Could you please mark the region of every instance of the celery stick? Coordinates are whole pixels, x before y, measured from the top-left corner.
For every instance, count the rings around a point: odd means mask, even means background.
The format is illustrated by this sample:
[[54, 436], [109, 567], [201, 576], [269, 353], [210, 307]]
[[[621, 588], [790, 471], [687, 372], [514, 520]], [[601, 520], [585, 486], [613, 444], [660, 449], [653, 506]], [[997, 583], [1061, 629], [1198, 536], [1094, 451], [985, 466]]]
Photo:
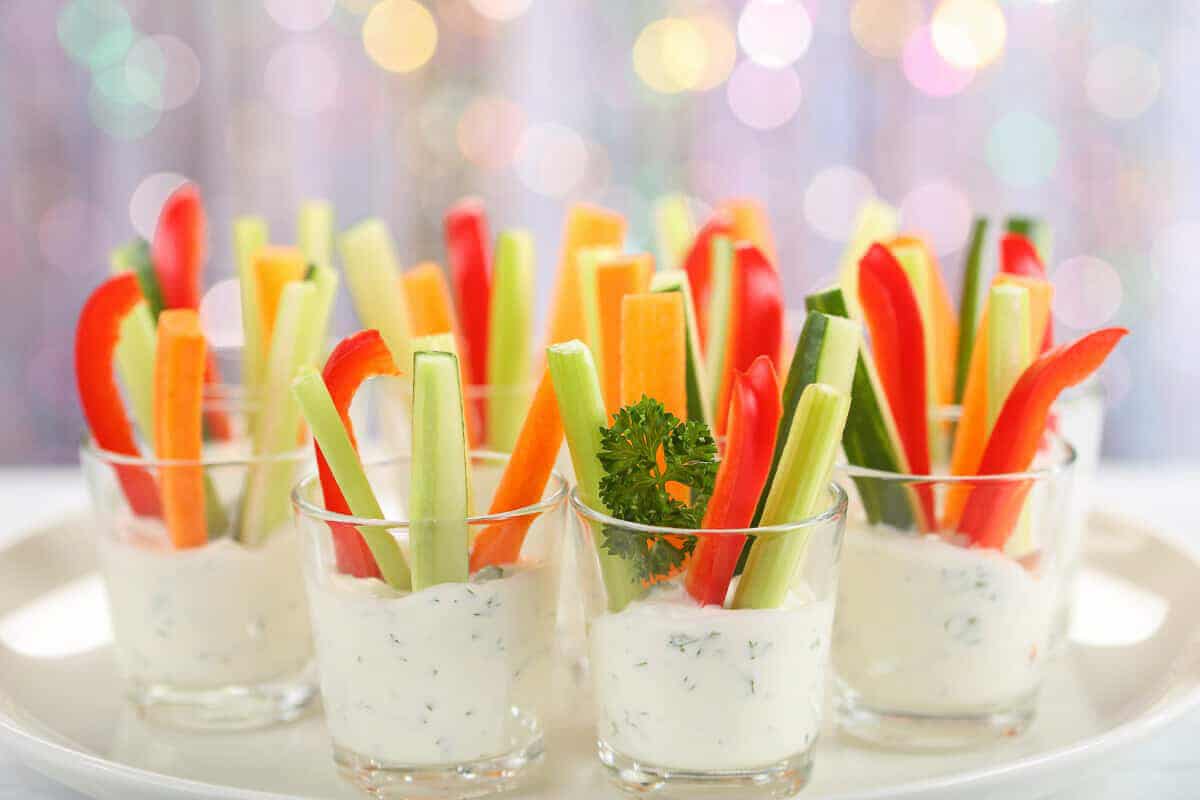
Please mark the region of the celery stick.
[[711, 292], [709, 301], [706, 361], [705, 368], [709, 382], [708, 393], [708, 404], [710, 409], [719, 408], [721, 384], [728, 341], [732, 295], [733, 263], [734, 253], [732, 240], [727, 237], [717, 236], [711, 241]]
[[687, 403], [688, 419], [708, 423], [712, 416], [708, 401], [708, 377], [700, 347], [700, 341], [694, 303], [687, 274], [684, 270], [666, 270], [656, 273], [652, 279], [650, 288], [652, 292], [662, 292], [679, 291], [683, 296], [685, 313], [687, 357]]
[[[261, 391], [262, 408], [267, 412], [261, 415], [254, 437], [254, 453], [260, 457], [280, 454], [295, 449], [301, 411], [290, 393], [291, 382], [303, 364], [305, 339], [301, 332], [311, 327], [316, 313], [316, 287], [308, 281], [293, 281], [285, 285], [281, 294]], [[294, 477], [294, 463], [284, 459], [255, 465], [250, 468], [242, 501], [242, 515], [239, 530], [240, 540], [249, 545], [261, 543], [289, 514], [289, 493]]]
[[469, 534], [467, 521], [470, 507], [468, 467], [459, 362], [452, 353], [417, 351], [413, 363], [413, 447], [409, 505], [410, 543], [413, 591], [418, 591], [440, 583], [464, 582], [468, 579]]
[[[461, 358], [458, 348], [458, 340], [455, 334], [450, 332], [445, 332], [412, 338], [411, 345], [414, 353], [441, 353], [453, 355], [457, 359]], [[464, 442], [464, 452], [469, 462], [469, 442]], [[464, 410], [466, 406], [465, 394], [462, 394], [462, 403]], [[411, 380], [407, 387], [410, 394], [412, 390]], [[406, 399], [411, 404], [412, 398], [411, 393]], [[461, 384], [462, 377], [460, 373], [460, 390], [465, 389]], [[461, 370], [462, 364], [460, 359], [459, 364]], [[463, 423], [465, 427], [465, 417]]]
[[655, 204], [655, 227], [660, 266], [664, 269], [677, 269], [681, 267], [695, 235], [695, 224], [687, 197], [683, 194], [675, 193], [661, 196]]
[[[365, 474], [362, 465], [320, 373], [312, 367], [302, 369], [292, 384], [292, 392], [353, 515], [368, 519], [383, 519], [383, 513]], [[358, 529], [363, 536], [386, 582], [395, 589], [405, 591], [411, 589], [411, 576], [407, 562], [397, 541], [386, 529], [361, 525]]]
[[[244, 216], [233, 220], [234, 245], [240, 289], [243, 334], [242, 373], [242, 383], [252, 403], [259, 403], [258, 391], [262, 381], [266, 355], [263, 351], [264, 336], [257, 292], [257, 277], [254, 270], [254, 259], [256, 252], [268, 244], [268, 230], [266, 221], [260, 217]], [[249, 413], [246, 418], [252, 436], [257, 420], [257, 413]]]
[[353, 301], [362, 325], [379, 331], [398, 365], [410, 365], [412, 358], [409, 319], [406, 303], [400, 287], [398, 262], [390, 233], [382, 220], [371, 218], [342, 233], [339, 239], [339, 248]]
[[339, 283], [339, 278], [336, 272], [330, 267], [314, 264], [310, 269], [306, 281], [312, 284], [316, 290], [312, 325], [301, 331], [301, 364], [308, 366], [318, 366], [323, 360], [328, 327]]
[[497, 240], [489, 321], [487, 379], [492, 391], [487, 403], [487, 426], [488, 444], [494, 451], [511, 452], [515, 446], [530, 400], [530, 384], [532, 369], [532, 353], [530, 348], [533, 332], [534, 294], [534, 248], [531, 233], [522, 230], [502, 232]]
[[[778, 472], [769, 492], [761, 524], [769, 526], [799, 522], [819, 512], [828, 486], [829, 476], [842, 434], [850, 404], [848, 395], [825, 384], [810, 384], [800, 397]], [[777, 608], [786, 599], [807, 544], [808, 532], [760, 533], [755, 539], [733, 599], [732, 608]]]
[[[547, 360], [563, 423], [564, 432], [575, 473], [580, 499], [591, 508], [608, 513], [600, 499], [599, 486], [604, 473], [597, 456], [601, 440], [601, 432], [607, 425], [607, 414], [599, 380], [590, 351], [578, 339], [548, 347]], [[593, 526], [592, 537], [595, 544], [610, 611], [617, 612], [642, 595], [644, 591], [628, 561], [612, 554], [599, 545], [599, 526]]]
[[1030, 335], [1031, 326], [1029, 292], [1028, 288], [1012, 285], [1000, 285], [990, 288], [988, 315], [987, 398], [988, 428], [993, 426], [1014, 384], [1031, 362], [1033, 357]]
[[1052, 251], [1052, 232], [1049, 225], [1039, 218], [1028, 216], [1011, 216], [1006, 219], [1005, 226], [1006, 231], [1024, 236], [1032, 242], [1044, 266], [1049, 267], [1051, 263]]
[[591, 351], [597, 367], [598, 374], [603, 382], [603, 340], [601, 328], [597, 280], [597, 273], [599, 265], [620, 256], [621, 250], [611, 247], [593, 247], [580, 250], [576, 256], [580, 278], [581, 305], [583, 310], [587, 345]]
[[117, 368], [131, 407], [133, 418], [142, 437], [149, 444], [153, 446], [153, 369], [156, 340], [155, 324], [148, 306], [144, 302], [138, 304], [121, 323], [116, 353]]
[[333, 228], [334, 222], [333, 207], [326, 201], [310, 200], [303, 203], [299, 210], [297, 224], [297, 243], [309, 263], [322, 267], [332, 267], [333, 255]]
[[865, 202], [859, 210], [852, 236], [847, 243], [840, 261], [839, 270], [839, 283], [843, 290], [849, 316], [853, 319], [861, 319], [862, 313], [858, 298], [858, 273], [859, 261], [873, 243], [888, 241], [896, 236], [898, 229], [898, 213], [895, 208], [876, 199], [872, 199]]
[[980, 314], [979, 295], [983, 249], [986, 239], [988, 224], [988, 218], [980, 216], [975, 218], [972, 227], [965, 265], [959, 309], [960, 315], [954, 398], [955, 403], [961, 403], [969, 370], [970, 361], [974, 346]]

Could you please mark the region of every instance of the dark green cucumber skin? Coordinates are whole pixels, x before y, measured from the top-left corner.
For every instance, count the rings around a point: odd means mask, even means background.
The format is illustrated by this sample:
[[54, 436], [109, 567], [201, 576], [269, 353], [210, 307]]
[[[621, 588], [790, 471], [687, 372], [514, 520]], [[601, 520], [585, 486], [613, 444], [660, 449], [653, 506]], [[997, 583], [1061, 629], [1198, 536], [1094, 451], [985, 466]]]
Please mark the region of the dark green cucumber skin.
[[1006, 219], [1005, 228], [1007, 232], [1017, 234], [1030, 239], [1034, 233], [1038, 223], [1035, 218], [1024, 216], [1011, 216]]
[[[860, 352], [852, 383], [850, 412], [843, 434], [842, 445], [849, 463], [855, 466], [898, 473], [900, 465], [896, 450], [884, 421], [880, 403], [870, 379], [865, 360]], [[869, 521], [873, 524], [881, 522], [899, 529], [913, 528], [915, 521], [910, 495], [903, 487], [893, 482], [866, 478], [855, 478], [856, 485]], [[849, 317], [842, 289], [835, 288], [806, 297], [806, 310], [832, 316]], [[785, 404], [785, 416], [789, 413]]]
[[136, 274], [140, 288], [153, 318], [156, 321], [165, 304], [153, 265], [149, 243], [144, 239], [139, 237], [119, 248], [117, 258]]
[[979, 293], [983, 250], [987, 238], [988, 218], [980, 216], [973, 221], [967, 252], [960, 301], [960, 326], [956, 364], [954, 397], [956, 403], [961, 403], [969, 370], [969, 365], [975, 342], [979, 319], [980, 291]]

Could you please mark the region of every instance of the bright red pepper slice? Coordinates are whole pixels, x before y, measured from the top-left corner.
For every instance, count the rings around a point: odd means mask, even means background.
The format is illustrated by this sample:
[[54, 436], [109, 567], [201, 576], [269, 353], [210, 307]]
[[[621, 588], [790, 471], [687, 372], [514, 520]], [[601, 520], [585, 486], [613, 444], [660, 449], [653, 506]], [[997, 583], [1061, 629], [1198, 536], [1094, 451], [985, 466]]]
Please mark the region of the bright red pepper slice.
[[735, 375], [739, 372], [747, 372], [759, 356], [766, 355], [778, 371], [782, 355], [784, 316], [784, 305], [780, 275], [759, 249], [747, 243], [738, 243], [734, 252], [729, 331], [714, 428], [718, 436], [724, 436]]
[[713, 238], [717, 236], [733, 237], [733, 219], [727, 212], [718, 212], [705, 223], [697, 233], [683, 263], [683, 268], [687, 273], [694, 304], [701, 349], [705, 347], [708, 327], [708, 317], [712, 287], [712, 271], [711, 258]]
[[[364, 381], [373, 376], [400, 374], [392, 355], [377, 330], [370, 329], [361, 331], [342, 340], [328, 357], [323, 372], [324, 381], [352, 444], [358, 448], [349, 412], [354, 396]], [[330, 525], [334, 536], [335, 553], [339, 571], [357, 577], [380, 577], [381, 573], [363, 537], [353, 526], [342, 523], [334, 523]], [[318, 473], [326, 509], [335, 513], [350, 514], [350, 509], [324, 457], [319, 445], [314, 441]]]
[[[492, 264], [486, 211], [478, 198], [465, 198], [450, 208], [444, 219], [444, 233], [457, 316], [461, 330], [468, 383], [482, 386], [488, 383], [488, 346], [489, 316], [492, 286]], [[473, 420], [470, 429], [477, 439], [485, 440], [486, 409], [484, 397], [474, 399]]]
[[[706, 529], [745, 528], [751, 524], [760, 497], [770, 472], [782, 408], [781, 391], [775, 368], [768, 356], [759, 356], [745, 373], [739, 372], [735, 377], [723, 456], [702, 525]], [[745, 535], [723, 534], [711, 536], [701, 536], [689, 563], [686, 585], [688, 593], [702, 605], [723, 604], [745, 541]]]
[[[1026, 237], [1016, 233], [1007, 233], [1002, 238], [1000, 244], [1001, 255], [1000, 272], [1008, 274], [1031, 277], [1043, 280], [1047, 279], [1045, 267], [1033, 242]], [[1047, 352], [1053, 345], [1053, 320], [1047, 324], [1040, 352]]]
[[[113, 356], [119, 338], [121, 321], [144, 298], [135, 273], [127, 272], [110, 278], [93, 292], [84, 305], [77, 324], [75, 342], [75, 368], [77, 388], [83, 413], [96, 448], [134, 458], [140, 455], [113, 372]], [[151, 474], [142, 468], [130, 465], [118, 465], [114, 468], [133, 513], [142, 516], [161, 516], [161, 505], [157, 486]]]
[[[1052, 405], [1062, 391], [1081, 382], [1096, 371], [1128, 331], [1123, 328], [1107, 328], [1088, 334], [1069, 344], [1059, 346], [1041, 355], [1022, 373], [1005, 402], [988, 439], [978, 471], [978, 475], [997, 475], [1027, 471], [1031, 466], [1046, 428]], [[975, 546], [1002, 549], [1019, 517], [1024, 499], [1032, 484], [1029, 480], [1000, 483], [980, 483], [972, 489], [959, 524], [959, 531], [967, 535]]]
[[[870, 335], [878, 375], [895, 421], [910, 473], [925, 475], [931, 472], [929, 446], [927, 392], [928, 369], [921, 312], [907, 274], [889, 249], [874, 243], [859, 262], [859, 298]], [[915, 486], [923, 512], [922, 528], [931, 528], [935, 518], [932, 491], [929, 485]]]

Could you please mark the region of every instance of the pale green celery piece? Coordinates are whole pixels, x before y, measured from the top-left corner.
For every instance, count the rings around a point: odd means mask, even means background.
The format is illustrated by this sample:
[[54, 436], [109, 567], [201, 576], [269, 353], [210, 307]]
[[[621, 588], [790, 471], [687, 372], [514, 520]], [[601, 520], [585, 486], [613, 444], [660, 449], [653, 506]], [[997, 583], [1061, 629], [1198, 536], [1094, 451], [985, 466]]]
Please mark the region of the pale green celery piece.
[[988, 430], [993, 426], [1014, 384], [1032, 361], [1033, 356], [1030, 338], [1030, 307], [1028, 288], [1012, 285], [996, 285], [990, 289], [988, 312], [987, 396]]
[[154, 442], [153, 405], [153, 366], [155, 361], [156, 327], [147, 304], [143, 301], [133, 308], [121, 322], [119, 338], [115, 354], [119, 374], [129, 400], [134, 420], [143, 439], [152, 447]]
[[347, 278], [349, 290], [361, 323], [367, 328], [379, 330], [397, 365], [406, 365], [412, 362], [409, 316], [404, 295], [400, 288], [398, 263], [392, 238], [384, 222], [377, 218], [370, 218], [342, 233], [339, 238], [339, 249]]
[[[600, 500], [599, 487], [604, 471], [598, 459], [602, 431], [607, 425], [607, 415], [599, 380], [591, 354], [586, 345], [577, 339], [552, 346], [547, 349], [547, 362], [562, 418], [565, 436], [575, 472], [580, 499], [590, 507], [607, 514], [608, 510]], [[602, 531], [593, 524], [592, 534], [606, 590], [609, 611], [617, 612], [645, 593], [628, 560], [609, 553], [601, 544]]]
[[[780, 465], [770, 489], [761, 521], [763, 527], [796, 523], [816, 515], [826, 494], [830, 473], [846, 421], [850, 403], [848, 395], [825, 384], [810, 384], [804, 391], [797, 406]], [[803, 530], [779, 533], [762, 533], [756, 536], [734, 596], [732, 608], [778, 608], [786, 599], [804, 554], [809, 534]]]
[[316, 200], [308, 200], [300, 206], [297, 222], [297, 233], [298, 245], [304, 255], [307, 262], [322, 267], [331, 267], [333, 259], [333, 242], [334, 214], [332, 205], [326, 201]]
[[[255, 216], [243, 216], [234, 220], [233, 227], [235, 255], [239, 280], [243, 331], [242, 374], [242, 384], [252, 401], [257, 403], [258, 390], [263, 379], [266, 355], [263, 351], [264, 336], [257, 292], [257, 281], [254, 269], [254, 255], [269, 242], [267, 222], [262, 218]], [[257, 423], [257, 413], [248, 413], [246, 418], [252, 436]]]
[[655, 205], [655, 229], [661, 269], [677, 269], [681, 267], [695, 236], [695, 223], [687, 196], [679, 192], [660, 196]]
[[708, 404], [710, 409], [719, 409], [721, 385], [727, 347], [731, 310], [734, 249], [732, 239], [719, 235], [711, 240], [711, 291], [709, 303], [706, 362], [705, 366], [708, 380]]
[[975, 218], [972, 226], [965, 264], [959, 308], [959, 325], [958, 348], [956, 356], [955, 403], [961, 403], [969, 370], [970, 360], [974, 349], [980, 312], [980, 287], [984, 246], [986, 241], [988, 221], [986, 217], [981, 216]]
[[[447, 332], [412, 338], [411, 342], [414, 354], [419, 353], [439, 353], [450, 354], [459, 359], [458, 340], [454, 333]], [[464, 452], [469, 462], [470, 458], [469, 449], [469, 442], [464, 442]], [[408, 380], [406, 389], [412, 392], [412, 381]], [[462, 405], [465, 414], [466, 399], [463, 394]], [[395, 378], [386, 378], [385, 380], [399, 381]], [[462, 388], [460, 372], [460, 394]], [[461, 361], [459, 361], [460, 369], [462, 370]], [[465, 426], [465, 416], [462, 424]], [[411, 400], [411, 394], [407, 399]]]
[[[260, 395], [263, 412], [255, 431], [253, 441], [255, 456], [277, 455], [296, 449], [301, 410], [290, 392], [291, 383], [304, 363], [304, 331], [314, 325], [317, 289], [310, 281], [291, 281], [282, 290]], [[239, 539], [250, 546], [260, 543], [290, 514], [289, 492], [294, 478], [294, 463], [286, 458], [254, 465], [249, 470], [242, 500], [242, 512]]]
[[413, 449], [409, 504], [410, 548], [413, 590], [418, 591], [437, 584], [466, 581], [469, 573], [469, 533], [467, 521], [470, 507], [469, 472], [458, 358], [451, 353], [416, 351], [413, 363]]
[[860, 260], [874, 242], [886, 243], [897, 235], [899, 214], [895, 208], [877, 199], [870, 199], [860, 207], [852, 236], [847, 243], [840, 261], [839, 272], [839, 282], [843, 292], [849, 315], [852, 319], [862, 319], [862, 313], [858, 293], [858, 273]]
[[488, 338], [487, 379], [492, 391], [487, 400], [487, 433], [489, 448], [503, 452], [513, 452], [530, 402], [529, 386], [533, 367], [530, 345], [533, 334], [534, 294], [534, 246], [532, 236], [527, 230], [503, 231], [498, 237], [494, 262]]
[[673, 269], [657, 272], [652, 278], [650, 288], [652, 292], [680, 292], [683, 296], [685, 315], [687, 358], [686, 370], [688, 419], [710, 423], [712, 415], [708, 400], [708, 377], [700, 347], [700, 341], [693, 297], [686, 271]]
[[319, 366], [323, 360], [325, 344], [327, 340], [328, 327], [340, 280], [336, 272], [330, 267], [314, 264], [310, 269], [311, 274], [306, 280], [314, 286], [316, 291], [312, 326], [301, 331], [301, 365]]
[[603, 354], [602, 350], [603, 340], [601, 329], [597, 277], [598, 267], [603, 263], [619, 257], [621, 252], [618, 248], [608, 247], [592, 247], [581, 249], [576, 256], [576, 261], [579, 269], [581, 301], [586, 335], [586, 343], [590, 350], [596, 363], [599, 377], [603, 380]]
[[[312, 368], [303, 368], [292, 384], [292, 392], [337, 484], [354, 516], [365, 519], [383, 519], [383, 512], [365, 474], [360, 458], [352, 443], [320, 373]], [[411, 588], [411, 576], [407, 562], [397, 540], [386, 530], [379, 527], [362, 526], [357, 529], [363, 536], [386, 582], [396, 590], [407, 591]]]

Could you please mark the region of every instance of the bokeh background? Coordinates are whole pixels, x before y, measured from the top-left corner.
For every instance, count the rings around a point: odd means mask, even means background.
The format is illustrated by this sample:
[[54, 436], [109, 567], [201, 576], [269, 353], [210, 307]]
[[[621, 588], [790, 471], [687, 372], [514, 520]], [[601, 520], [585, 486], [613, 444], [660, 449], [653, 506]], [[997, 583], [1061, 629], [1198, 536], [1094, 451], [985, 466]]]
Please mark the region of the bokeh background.
[[[231, 274], [229, 219], [251, 210], [268, 216], [276, 240], [290, 240], [296, 206], [307, 196], [331, 199], [342, 226], [373, 213], [390, 221], [406, 264], [442, 256], [439, 219], [448, 203], [469, 192], [486, 198], [495, 228], [522, 225], [536, 234], [543, 312], [566, 203], [588, 198], [626, 213], [635, 246], [652, 247], [651, 214], [656, 195], [682, 190], [694, 198], [697, 213], [729, 194], [757, 195], [770, 210], [790, 302], [830, 279], [859, 202], [874, 194], [901, 208], [905, 227], [928, 235], [954, 282], [973, 214], [1037, 213], [1051, 222], [1059, 336], [1110, 323], [1134, 328], [1103, 374], [1110, 405], [1106, 456], [1171, 461], [1199, 457], [1200, 272], [1192, 253], [1200, 239], [1199, 149], [1200, 4], [1186, 0], [708, 0], [0, 0], [0, 414], [0, 463], [70, 462], [81, 430], [72, 377], [71, 344], [75, 317], [86, 293], [107, 274], [107, 250], [138, 233], [149, 237], [160, 200], [185, 177], [200, 182], [211, 214], [210, 281]], [[355, 325], [344, 297], [337, 331]]]

